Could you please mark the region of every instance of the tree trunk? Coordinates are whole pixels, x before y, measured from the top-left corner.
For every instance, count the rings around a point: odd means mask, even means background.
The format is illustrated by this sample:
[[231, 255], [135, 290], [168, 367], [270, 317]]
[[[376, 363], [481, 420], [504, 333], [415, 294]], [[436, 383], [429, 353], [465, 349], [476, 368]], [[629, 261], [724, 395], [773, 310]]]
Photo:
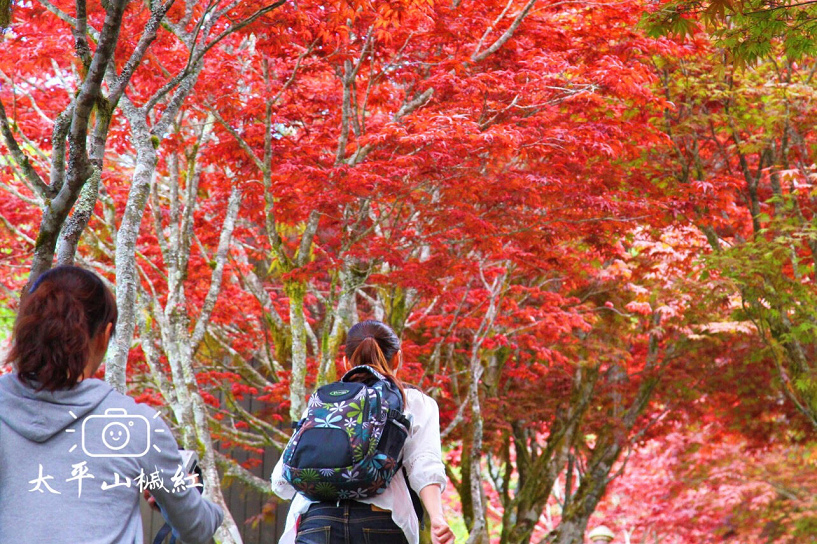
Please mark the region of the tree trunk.
[[567, 506], [559, 525], [553, 533], [552, 539], [546, 541], [553, 544], [582, 544], [589, 519], [603, 496], [609, 482], [608, 476], [621, 451], [621, 447], [615, 443], [601, 449], [599, 456], [591, 460], [590, 470], [584, 476], [576, 493]]
[[114, 352], [106, 364], [106, 381], [121, 393], [126, 393], [126, 366], [135, 328], [136, 296], [140, 280], [135, 263], [136, 245], [144, 212], [157, 162], [157, 154], [152, 142], [150, 132], [140, 111], [129, 104], [124, 109], [131, 125], [134, 143], [137, 149], [136, 166], [128, 199], [116, 239], [116, 253], [115, 260], [117, 284], [116, 289], [116, 300], [119, 313], [114, 339]]
[[476, 348], [472, 354], [471, 369], [471, 381], [469, 389], [469, 394], [471, 402], [472, 434], [472, 441], [470, 449], [469, 469], [470, 467], [469, 489], [471, 501], [473, 505], [473, 521], [469, 529], [469, 537], [466, 544], [488, 544], [488, 530], [485, 515], [485, 506], [483, 500], [483, 485], [481, 468], [483, 437], [483, 423], [479, 393], [479, 384], [483, 368]]
[[304, 310], [304, 299], [306, 292], [306, 287], [302, 281], [287, 281], [283, 287], [290, 303], [290, 324], [292, 344], [290, 393], [291, 397], [290, 417], [293, 422], [299, 421], [306, 407], [306, 388], [305, 384], [307, 352], [306, 347], [306, 334]]
[[342, 268], [339, 272], [340, 282], [340, 292], [335, 309], [327, 309], [326, 316], [332, 315], [332, 322], [331, 329], [322, 338], [320, 367], [318, 375], [318, 385], [322, 385], [336, 380], [335, 361], [346, 332], [352, 325], [358, 321], [357, 308], [355, 297], [358, 289], [365, 283], [369, 273], [359, 273], [354, 267], [354, 262], [349, 259], [344, 259]]
[[458, 488], [463, 517], [466, 527], [472, 527], [474, 518], [474, 506], [470, 490], [471, 480], [471, 473], [472, 433], [470, 423], [466, 423], [463, 427], [462, 450], [460, 461], [461, 477]]

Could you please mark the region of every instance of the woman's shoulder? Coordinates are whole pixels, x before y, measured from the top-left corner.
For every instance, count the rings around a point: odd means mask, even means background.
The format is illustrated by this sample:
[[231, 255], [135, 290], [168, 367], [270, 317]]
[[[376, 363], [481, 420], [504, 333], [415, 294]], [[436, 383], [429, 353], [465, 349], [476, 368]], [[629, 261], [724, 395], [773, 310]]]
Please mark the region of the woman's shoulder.
[[418, 387], [411, 384], [403, 384], [404, 388], [407, 398], [412, 398], [416, 399], [427, 398], [433, 400], [427, 395]]
[[157, 410], [147, 404], [138, 401], [134, 398], [128, 395], [122, 393], [111, 387], [107, 383], [103, 382], [98, 387], [106, 387], [110, 389], [103, 401], [99, 403], [98, 409], [107, 411], [110, 410], [124, 411], [130, 415], [138, 415], [152, 419], [157, 416]]
[[427, 395], [421, 389], [411, 386], [405, 387], [406, 399], [407, 403], [406, 410], [413, 413], [437, 410], [437, 403], [433, 398]]

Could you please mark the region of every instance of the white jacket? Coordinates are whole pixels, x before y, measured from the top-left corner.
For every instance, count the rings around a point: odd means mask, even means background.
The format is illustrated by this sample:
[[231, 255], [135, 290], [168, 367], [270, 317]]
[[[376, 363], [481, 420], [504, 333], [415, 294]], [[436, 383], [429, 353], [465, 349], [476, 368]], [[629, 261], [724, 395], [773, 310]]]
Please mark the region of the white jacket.
[[[412, 488], [418, 492], [427, 485], [438, 484], [444, 490], [446, 483], [445, 469], [442, 462], [439, 417], [439, 410], [435, 401], [418, 390], [407, 388], [405, 413], [412, 422], [410, 432], [403, 449], [403, 465], [406, 469]], [[372, 504], [380, 508], [391, 511], [395, 524], [403, 530], [409, 544], [419, 544], [419, 525], [402, 471], [398, 471], [388, 487], [384, 492], [373, 497], [358, 500], [363, 503]], [[285, 530], [278, 544], [294, 544], [296, 535], [296, 526], [298, 518], [306, 511], [313, 502], [297, 492], [282, 476], [282, 458], [279, 458], [271, 476], [272, 489], [280, 497], [292, 501], [287, 518]]]

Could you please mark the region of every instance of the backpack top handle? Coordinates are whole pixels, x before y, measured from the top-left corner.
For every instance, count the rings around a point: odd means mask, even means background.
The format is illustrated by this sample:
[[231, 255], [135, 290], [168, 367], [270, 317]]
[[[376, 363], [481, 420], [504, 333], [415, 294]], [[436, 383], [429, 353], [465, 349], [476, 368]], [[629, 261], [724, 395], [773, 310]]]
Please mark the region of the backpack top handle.
[[388, 378], [372, 367], [368, 365], [360, 365], [351, 369], [344, 374], [340, 381], [346, 382], [353, 381], [351, 378], [358, 374], [367, 374], [373, 376], [379, 380], [390, 381]]

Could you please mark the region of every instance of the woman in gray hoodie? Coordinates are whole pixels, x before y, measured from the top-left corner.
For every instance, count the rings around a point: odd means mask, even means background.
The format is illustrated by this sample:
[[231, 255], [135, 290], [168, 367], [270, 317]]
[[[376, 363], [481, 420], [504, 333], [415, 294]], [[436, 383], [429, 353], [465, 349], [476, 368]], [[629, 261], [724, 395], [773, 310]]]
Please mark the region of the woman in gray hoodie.
[[93, 378], [103, 359], [118, 316], [113, 295], [96, 274], [74, 266], [60, 266], [43, 274], [21, 301], [6, 362], [14, 364], [14, 373], [0, 376], [0, 544], [25, 543], [74, 544], [142, 544], [142, 532], [139, 501], [145, 490], [153, 497], [177, 536], [187, 544], [208, 543], [224, 517], [220, 507], [202, 498], [196, 481], [185, 472], [174, 436], [156, 411], [116, 391], [103, 381]]

